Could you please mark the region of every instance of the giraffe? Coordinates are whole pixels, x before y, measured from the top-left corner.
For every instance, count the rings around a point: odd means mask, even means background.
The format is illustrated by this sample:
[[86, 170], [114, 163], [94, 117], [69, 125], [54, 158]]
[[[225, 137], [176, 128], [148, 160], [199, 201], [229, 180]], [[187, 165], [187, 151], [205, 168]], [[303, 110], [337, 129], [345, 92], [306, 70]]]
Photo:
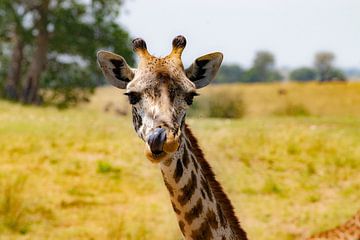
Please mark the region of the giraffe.
[[332, 229], [319, 233], [313, 235], [310, 237], [306, 239], [308, 240], [360, 240], [360, 209], [354, 216], [343, 224], [336, 227]]
[[154, 57], [148, 51], [145, 41], [139, 38], [133, 40], [133, 50], [139, 57], [139, 63], [136, 69], [130, 68], [123, 57], [107, 51], [98, 51], [97, 58], [99, 65], [106, 79], [114, 86], [121, 89], [126, 89], [124, 94], [127, 96], [132, 107], [132, 116], [134, 128], [137, 134], [145, 143], [145, 155], [150, 161], [159, 165], [165, 185], [169, 193], [172, 206], [177, 218], [179, 227], [185, 239], [202, 240], [218, 239], [241, 240], [247, 240], [247, 236], [235, 214], [231, 202], [216, 179], [212, 170], [189, 127], [185, 123], [186, 110], [192, 103], [194, 97], [198, 95], [196, 90], [208, 85], [215, 76], [221, 64], [223, 57], [222, 53], [218, 52], [211, 53], [197, 58], [189, 68], [185, 69], [181, 60], [181, 56], [186, 44], [186, 39], [182, 36], [176, 36], [172, 43], [172, 51], [168, 56], [161, 58]]

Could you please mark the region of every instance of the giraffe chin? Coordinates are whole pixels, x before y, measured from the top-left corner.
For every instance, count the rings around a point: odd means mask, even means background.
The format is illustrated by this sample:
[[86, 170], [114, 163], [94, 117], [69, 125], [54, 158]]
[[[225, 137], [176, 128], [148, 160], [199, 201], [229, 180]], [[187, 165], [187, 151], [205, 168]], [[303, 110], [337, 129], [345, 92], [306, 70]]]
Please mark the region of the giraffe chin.
[[170, 158], [172, 154], [162, 151], [161, 153], [157, 154], [152, 153], [149, 147], [146, 147], [145, 151], [145, 155], [149, 161], [150, 160], [153, 163], [158, 163], [164, 160], [166, 160]]

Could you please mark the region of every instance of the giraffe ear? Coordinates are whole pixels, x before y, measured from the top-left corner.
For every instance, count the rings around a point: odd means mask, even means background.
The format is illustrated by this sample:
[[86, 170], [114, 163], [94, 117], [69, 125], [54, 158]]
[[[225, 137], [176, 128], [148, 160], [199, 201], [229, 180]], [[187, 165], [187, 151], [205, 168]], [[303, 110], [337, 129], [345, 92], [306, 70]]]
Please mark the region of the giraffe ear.
[[222, 62], [223, 56], [223, 54], [219, 52], [214, 52], [216, 53], [211, 53], [200, 57], [195, 60], [190, 67], [185, 70], [186, 74], [187, 77], [195, 84], [196, 88], [200, 88], [204, 87], [210, 83], [215, 77], [218, 70]]
[[99, 51], [97, 54], [97, 60], [100, 67], [105, 77], [109, 83], [116, 87], [121, 89], [125, 89], [127, 85], [134, 77], [134, 70], [129, 67], [124, 58], [116, 54], [106, 51]]

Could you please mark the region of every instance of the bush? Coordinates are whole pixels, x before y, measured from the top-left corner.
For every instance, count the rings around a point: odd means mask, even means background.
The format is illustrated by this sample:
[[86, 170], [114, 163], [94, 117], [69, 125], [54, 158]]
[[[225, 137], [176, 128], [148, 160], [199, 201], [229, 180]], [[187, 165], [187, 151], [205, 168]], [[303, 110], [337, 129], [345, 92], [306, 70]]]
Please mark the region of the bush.
[[239, 65], [234, 64], [228, 65], [225, 64], [221, 66], [214, 81], [214, 83], [232, 83], [239, 82], [244, 72], [244, 68], [243, 70]]
[[193, 117], [199, 117], [222, 118], [240, 118], [244, 116], [245, 112], [245, 106], [241, 94], [237, 91], [232, 90], [228, 87], [212, 87], [209, 89], [194, 100], [194, 104], [189, 111], [189, 115]]
[[307, 116], [311, 115], [309, 111], [304, 105], [300, 104], [295, 104], [290, 102], [286, 102], [284, 106], [280, 107], [276, 112], [275, 110], [275, 115], [286, 116]]
[[23, 194], [25, 187], [26, 177], [22, 176], [18, 176], [7, 180], [6, 182], [0, 182], [1, 191], [0, 200], [0, 223], [7, 228], [13, 231], [18, 232], [24, 234], [28, 231], [29, 224], [27, 222], [25, 218], [25, 210], [26, 206], [25, 201]]
[[293, 70], [290, 74], [290, 78], [291, 80], [300, 81], [308, 81], [315, 80], [317, 76], [316, 70], [311, 68], [304, 67]]

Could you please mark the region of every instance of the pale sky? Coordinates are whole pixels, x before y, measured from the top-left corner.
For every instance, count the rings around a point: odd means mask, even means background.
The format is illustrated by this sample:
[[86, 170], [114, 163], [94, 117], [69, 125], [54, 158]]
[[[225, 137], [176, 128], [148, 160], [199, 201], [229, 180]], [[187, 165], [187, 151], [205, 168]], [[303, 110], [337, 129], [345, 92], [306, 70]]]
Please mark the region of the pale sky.
[[269, 50], [275, 54], [277, 66], [282, 67], [294, 67], [308, 65], [312, 65], [314, 53], [318, 51], [327, 50], [336, 54], [336, 65], [340, 67], [360, 67], [360, 0], [176, 0], [126, 0], [119, 21], [130, 33], [132, 37], [142, 37], [147, 43], [149, 51], [155, 56], [164, 56], [170, 51], [172, 39], [177, 35], [182, 34], [187, 38], [187, 46], [183, 54], [183, 60], [186, 65], [190, 63], [197, 57], [213, 51], [220, 51], [224, 53], [224, 62], [229, 63], [237, 63], [245, 67], [251, 66], [256, 50]]

